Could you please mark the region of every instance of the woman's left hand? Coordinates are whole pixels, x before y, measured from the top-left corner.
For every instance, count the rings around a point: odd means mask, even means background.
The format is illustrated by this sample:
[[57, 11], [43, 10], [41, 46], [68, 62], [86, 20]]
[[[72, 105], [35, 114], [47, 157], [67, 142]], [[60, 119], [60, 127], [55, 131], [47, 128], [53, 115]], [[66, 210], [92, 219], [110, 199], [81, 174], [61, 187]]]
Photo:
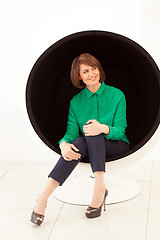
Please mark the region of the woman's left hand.
[[93, 119], [94, 120], [90, 120], [86, 123], [87, 124], [83, 126], [83, 129], [85, 136], [92, 136], [101, 134], [103, 131], [102, 123], [101, 125], [97, 120]]

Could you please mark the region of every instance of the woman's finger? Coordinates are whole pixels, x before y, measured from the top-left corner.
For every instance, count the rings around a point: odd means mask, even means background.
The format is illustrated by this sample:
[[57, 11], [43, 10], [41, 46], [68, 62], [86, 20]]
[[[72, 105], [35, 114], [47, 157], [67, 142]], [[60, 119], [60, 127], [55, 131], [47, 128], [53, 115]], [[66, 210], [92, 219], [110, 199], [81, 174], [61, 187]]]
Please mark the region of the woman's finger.
[[77, 149], [72, 143], [71, 146], [75, 151], [79, 151], [78, 147]]
[[95, 120], [96, 119], [92, 119], [90, 120], [85, 124], [90, 124], [94, 122]]
[[75, 152], [75, 151], [71, 149], [72, 150], [67, 151], [65, 154], [65, 156], [72, 157], [77, 157], [81, 156], [81, 154], [77, 152]]
[[65, 157], [63, 158], [67, 161], [71, 161], [72, 159]]
[[71, 153], [67, 154], [67, 157], [74, 159], [78, 159], [80, 156], [80, 154], [76, 154]]
[[67, 161], [78, 160], [78, 158], [65, 157], [64, 159]]

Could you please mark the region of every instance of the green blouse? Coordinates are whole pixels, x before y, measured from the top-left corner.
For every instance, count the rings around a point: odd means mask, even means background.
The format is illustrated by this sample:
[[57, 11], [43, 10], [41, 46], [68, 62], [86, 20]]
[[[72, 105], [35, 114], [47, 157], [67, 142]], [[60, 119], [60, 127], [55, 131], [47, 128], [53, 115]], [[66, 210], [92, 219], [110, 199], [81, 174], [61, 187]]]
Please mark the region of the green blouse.
[[127, 126], [126, 117], [126, 102], [125, 97], [122, 91], [118, 89], [105, 84], [103, 81], [98, 90], [94, 93], [90, 91], [85, 87], [82, 91], [73, 97], [70, 102], [68, 118], [66, 134], [64, 136], [59, 142], [59, 145], [63, 141], [70, 143], [76, 138], [80, 137], [80, 130], [82, 133], [83, 137], [85, 137], [83, 130], [83, 125], [85, 125], [89, 120], [94, 119], [98, 121], [99, 123], [108, 125], [110, 129], [109, 134], [104, 134], [105, 139], [117, 140], [121, 140], [129, 143], [129, 142], [125, 134], [125, 130]]

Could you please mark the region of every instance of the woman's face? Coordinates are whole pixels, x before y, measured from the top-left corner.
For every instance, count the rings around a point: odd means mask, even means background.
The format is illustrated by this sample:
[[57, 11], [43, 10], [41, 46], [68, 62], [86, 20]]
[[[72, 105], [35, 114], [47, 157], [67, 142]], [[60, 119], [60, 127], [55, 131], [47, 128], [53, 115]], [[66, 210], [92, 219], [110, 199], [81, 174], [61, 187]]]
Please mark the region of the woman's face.
[[100, 72], [97, 66], [94, 66], [94, 67], [84, 64], [80, 64], [80, 70], [79, 75], [80, 73], [80, 80], [81, 78], [86, 85], [87, 86], [89, 86], [94, 85], [99, 83], [100, 77]]

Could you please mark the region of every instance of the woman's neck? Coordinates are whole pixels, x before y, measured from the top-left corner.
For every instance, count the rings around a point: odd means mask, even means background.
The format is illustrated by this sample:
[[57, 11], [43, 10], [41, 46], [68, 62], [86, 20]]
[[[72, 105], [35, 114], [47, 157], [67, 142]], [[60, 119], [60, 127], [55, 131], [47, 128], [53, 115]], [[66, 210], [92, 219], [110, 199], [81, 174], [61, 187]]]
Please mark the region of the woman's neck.
[[86, 85], [86, 86], [88, 90], [94, 93], [98, 90], [101, 85], [101, 83], [99, 82], [95, 85], [88, 85], [90, 86]]

